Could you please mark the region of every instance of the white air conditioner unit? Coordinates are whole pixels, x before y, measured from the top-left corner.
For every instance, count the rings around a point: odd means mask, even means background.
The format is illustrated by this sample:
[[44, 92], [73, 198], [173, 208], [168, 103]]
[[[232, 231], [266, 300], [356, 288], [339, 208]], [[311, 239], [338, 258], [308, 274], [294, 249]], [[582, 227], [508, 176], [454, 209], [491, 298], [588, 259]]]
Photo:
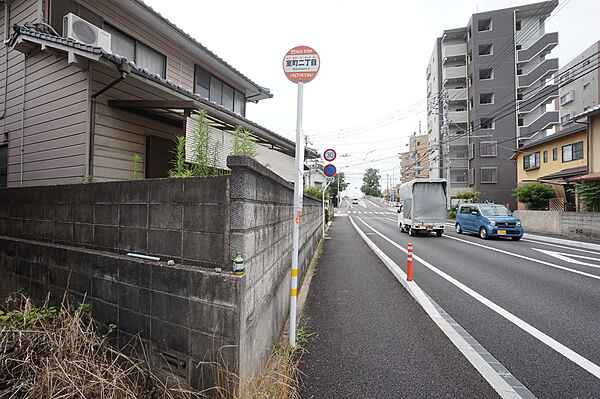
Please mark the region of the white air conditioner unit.
[[89, 45], [102, 48], [106, 52], [111, 53], [111, 34], [99, 28], [87, 21], [71, 13], [67, 13], [63, 18], [63, 36]]

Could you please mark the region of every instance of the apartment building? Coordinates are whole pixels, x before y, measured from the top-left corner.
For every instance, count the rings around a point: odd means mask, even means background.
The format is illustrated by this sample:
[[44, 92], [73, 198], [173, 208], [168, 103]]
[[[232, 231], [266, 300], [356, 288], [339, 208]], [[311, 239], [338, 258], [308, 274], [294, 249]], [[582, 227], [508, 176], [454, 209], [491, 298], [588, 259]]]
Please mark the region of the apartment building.
[[273, 97], [269, 90], [253, 81], [156, 12], [140, 0], [106, 1], [77, 0], [11, 0], [0, 7], [0, 31], [2, 35], [0, 54], [0, 187], [77, 183], [85, 176], [92, 176], [98, 181], [122, 180], [130, 177], [131, 156], [137, 155], [141, 158], [140, 173], [143, 178], [165, 177], [169, 170], [175, 136], [189, 135], [196, 123], [195, 116], [203, 109], [206, 113], [211, 137], [220, 147], [217, 165], [223, 168], [234, 141], [233, 132], [238, 125], [250, 130], [257, 144], [257, 159], [290, 182], [293, 178], [295, 143], [246, 118], [246, 104]]
[[559, 70], [558, 81], [560, 86], [559, 93], [559, 99], [560, 125], [562, 129], [574, 125], [573, 117], [582, 113], [600, 104], [600, 71], [597, 67], [600, 60], [600, 41], [598, 41], [584, 51], [574, 59]]
[[429, 136], [426, 134], [417, 136], [415, 132], [409, 139], [408, 147], [409, 147], [408, 151], [400, 154], [400, 166], [401, 184], [417, 178], [428, 178], [430, 175], [430, 171], [428, 165], [428, 142]]
[[545, 20], [559, 3], [555, 0], [474, 14], [465, 28], [445, 30], [437, 40], [427, 69], [428, 95], [428, 131], [431, 148], [430, 161], [432, 176], [445, 177], [450, 181], [451, 193], [467, 189], [481, 192], [483, 200], [515, 206], [512, 190], [516, 182], [516, 164], [510, 159], [514, 149], [524, 140], [554, 127], [559, 121], [558, 111], [548, 110], [548, 106], [558, 95], [558, 86], [547, 82], [558, 69], [558, 59], [547, 56], [558, 43], [558, 33], [545, 33]]

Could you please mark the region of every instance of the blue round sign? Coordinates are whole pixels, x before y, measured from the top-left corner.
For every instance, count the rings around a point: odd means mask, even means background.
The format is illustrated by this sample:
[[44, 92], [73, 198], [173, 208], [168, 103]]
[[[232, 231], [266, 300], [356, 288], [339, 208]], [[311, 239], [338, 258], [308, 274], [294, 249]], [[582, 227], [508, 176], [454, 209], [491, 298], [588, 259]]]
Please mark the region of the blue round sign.
[[324, 172], [325, 176], [330, 177], [331, 177], [335, 176], [336, 172], [336, 168], [333, 164], [329, 164], [324, 167]]

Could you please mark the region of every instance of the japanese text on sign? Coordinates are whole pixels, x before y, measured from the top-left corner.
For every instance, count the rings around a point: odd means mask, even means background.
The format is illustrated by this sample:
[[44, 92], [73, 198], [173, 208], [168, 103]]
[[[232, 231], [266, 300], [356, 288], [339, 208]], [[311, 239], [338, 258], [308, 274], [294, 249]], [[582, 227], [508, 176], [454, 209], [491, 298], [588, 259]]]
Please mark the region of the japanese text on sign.
[[283, 60], [283, 66], [284, 72], [289, 79], [294, 82], [307, 82], [313, 79], [319, 71], [320, 65], [320, 58], [314, 49], [306, 46], [299, 46], [288, 51]]

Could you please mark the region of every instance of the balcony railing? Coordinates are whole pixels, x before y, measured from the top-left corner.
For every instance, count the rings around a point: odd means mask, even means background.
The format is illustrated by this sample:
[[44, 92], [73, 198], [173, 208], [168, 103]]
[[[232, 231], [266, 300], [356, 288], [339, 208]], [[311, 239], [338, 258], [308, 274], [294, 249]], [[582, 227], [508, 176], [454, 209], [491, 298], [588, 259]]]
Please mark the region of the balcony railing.
[[455, 101], [466, 101], [467, 99], [468, 94], [467, 92], [467, 88], [464, 88], [460, 89], [448, 89], [448, 99], [450, 102]]
[[466, 124], [467, 122], [467, 111], [452, 111], [448, 112], [448, 117], [451, 123], [456, 124]]
[[551, 59], [547, 59], [542, 62], [529, 73], [527, 75], [523, 75], [519, 76], [519, 88], [529, 87], [538, 81], [547, 79], [551, 77], [558, 69], [558, 59], [555, 58]]
[[517, 59], [519, 63], [527, 62], [532, 59], [539, 54], [546, 54], [550, 53], [553, 48], [558, 44], [558, 32], [554, 32], [546, 34], [526, 49], [518, 51], [517, 55]]
[[443, 68], [443, 72], [442, 73], [443, 77], [443, 81], [449, 80], [452, 79], [466, 79], [467, 72], [466, 70], [466, 66], [459, 66], [457, 67], [451, 67]]
[[449, 57], [465, 57], [467, 53], [467, 47], [466, 43], [464, 44], [447, 45], [442, 47], [442, 58], [445, 59]]
[[559, 111], [551, 111], [543, 114], [530, 124], [527, 126], [520, 127], [520, 137], [528, 137], [538, 132], [549, 128], [559, 123]]
[[549, 85], [542, 88], [537, 93], [530, 97], [519, 101], [519, 113], [528, 113], [532, 111], [541, 105], [550, 103], [553, 100], [558, 97], [559, 93], [559, 89], [557, 84], [552, 84], [554, 85]]

